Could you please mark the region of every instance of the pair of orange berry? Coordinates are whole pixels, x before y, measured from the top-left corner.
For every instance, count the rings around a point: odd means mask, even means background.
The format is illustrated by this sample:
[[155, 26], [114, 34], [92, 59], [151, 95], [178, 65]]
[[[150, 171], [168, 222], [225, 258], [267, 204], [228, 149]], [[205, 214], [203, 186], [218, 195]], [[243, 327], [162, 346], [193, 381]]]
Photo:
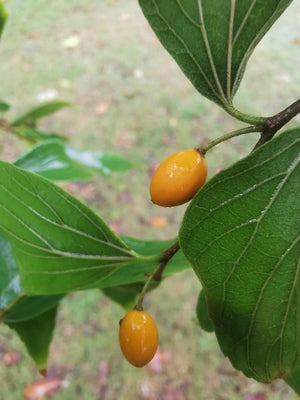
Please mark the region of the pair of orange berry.
[[[204, 155], [196, 149], [190, 149], [173, 154], [161, 163], [154, 174], [150, 187], [150, 193], [152, 202], [164, 207], [170, 207], [182, 204], [192, 199], [198, 190], [202, 187], [205, 182], [207, 174], [207, 167]], [[137, 367], [142, 367], [152, 360], [156, 352], [158, 345], [158, 332], [155, 322], [149, 314], [142, 310], [136, 309], [131, 309], [120, 322], [119, 339], [120, 346], [124, 356], [131, 364]]]
[[163, 207], [169, 207], [181, 205], [192, 199], [199, 189], [204, 185], [207, 175], [207, 165], [204, 155], [197, 149], [191, 149], [176, 153], [168, 157], [159, 165], [153, 176], [150, 187], [150, 194], [152, 202]]

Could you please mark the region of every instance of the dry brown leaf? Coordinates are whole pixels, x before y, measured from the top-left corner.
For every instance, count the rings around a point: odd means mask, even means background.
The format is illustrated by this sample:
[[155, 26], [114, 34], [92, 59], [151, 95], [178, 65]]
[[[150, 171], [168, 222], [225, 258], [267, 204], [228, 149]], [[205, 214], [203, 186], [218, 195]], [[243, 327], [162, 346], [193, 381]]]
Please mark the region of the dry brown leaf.
[[60, 378], [44, 378], [46, 379], [39, 380], [35, 382], [31, 385], [26, 388], [23, 394], [26, 399], [31, 400], [39, 400], [45, 398], [45, 396], [51, 397], [56, 390], [58, 390], [61, 385], [62, 381]]

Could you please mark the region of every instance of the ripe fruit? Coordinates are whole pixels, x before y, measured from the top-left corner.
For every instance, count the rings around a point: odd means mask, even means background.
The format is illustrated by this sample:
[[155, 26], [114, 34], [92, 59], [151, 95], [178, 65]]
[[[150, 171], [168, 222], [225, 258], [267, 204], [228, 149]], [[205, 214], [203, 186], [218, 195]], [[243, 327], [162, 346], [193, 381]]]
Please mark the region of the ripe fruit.
[[164, 207], [170, 207], [182, 204], [192, 199], [196, 193], [205, 182], [207, 174], [207, 166], [205, 158], [197, 149], [191, 149], [176, 153], [168, 157], [160, 164], [154, 174], [150, 187], [150, 194], [152, 202]]
[[122, 352], [126, 359], [133, 365], [137, 367], [141, 367], [147, 364], [155, 355], [158, 345], [158, 333], [156, 325], [154, 321], [150, 315], [144, 311], [135, 309], [131, 309], [120, 322], [119, 341]]

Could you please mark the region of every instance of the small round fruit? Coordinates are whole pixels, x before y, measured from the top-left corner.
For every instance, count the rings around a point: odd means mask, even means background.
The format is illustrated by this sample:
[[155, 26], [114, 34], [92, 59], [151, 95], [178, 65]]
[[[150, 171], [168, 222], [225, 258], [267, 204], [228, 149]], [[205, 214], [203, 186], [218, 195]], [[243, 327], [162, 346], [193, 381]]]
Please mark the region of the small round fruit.
[[119, 341], [122, 352], [125, 357], [130, 363], [136, 367], [142, 367], [151, 361], [155, 354], [158, 346], [158, 333], [156, 325], [154, 321], [150, 315], [144, 311], [133, 309], [131, 309], [120, 322], [119, 337]]
[[189, 149], [174, 154], [165, 159], [158, 167], [153, 176], [150, 187], [150, 194], [152, 202], [163, 207], [170, 207], [180, 205], [192, 199], [198, 190], [202, 187], [205, 182], [207, 174], [207, 166], [205, 158], [197, 149]]

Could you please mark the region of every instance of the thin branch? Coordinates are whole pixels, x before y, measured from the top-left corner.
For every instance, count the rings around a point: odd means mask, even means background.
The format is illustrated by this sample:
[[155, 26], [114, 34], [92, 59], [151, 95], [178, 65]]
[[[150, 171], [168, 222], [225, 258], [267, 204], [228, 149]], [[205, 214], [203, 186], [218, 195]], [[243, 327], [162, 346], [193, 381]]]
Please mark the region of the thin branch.
[[259, 140], [255, 146], [253, 150], [257, 149], [259, 147], [263, 144], [270, 140], [276, 133], [280, 129], [299, 113], [300, 113], [300, 99], [299, 99], [282, 111], [266, 119], [262, 131], [261, 136]]

